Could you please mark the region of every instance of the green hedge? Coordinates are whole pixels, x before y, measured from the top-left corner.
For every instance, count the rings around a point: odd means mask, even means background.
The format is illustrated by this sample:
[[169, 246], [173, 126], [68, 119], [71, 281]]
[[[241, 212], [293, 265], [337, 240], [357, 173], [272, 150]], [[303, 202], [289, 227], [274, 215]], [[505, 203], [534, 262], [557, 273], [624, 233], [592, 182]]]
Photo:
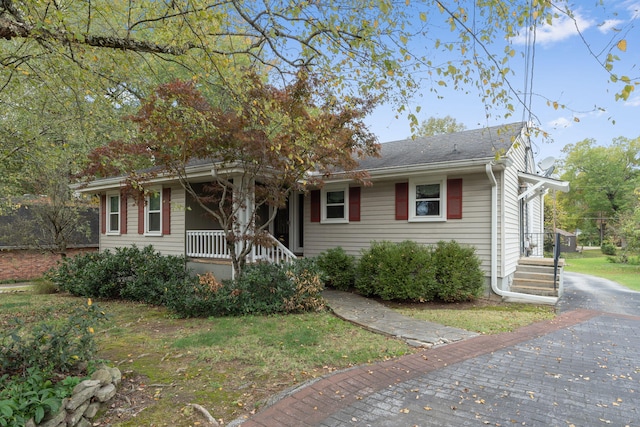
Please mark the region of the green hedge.
[[183, 282], [187, 277], [184, 257], [164, 256], [157, 252], [150, 246], [140, 249], [135, 246], [116, 248], [113, 253], [109, 250], [99, 253], [92, 253], [71, 258], [65, 258], [61, 264], [47, 273], [47, 277], [60, 289], [78, 296], [131, 300], [162, 306], [165, 302], [167, 288], [178, 282]]
[[484, 274], [480, 268], [480, 263], [474, 248], [462, 246], [455, 242], [439, 242], [434, 247], [420, 245], [412, 241], [405, 241], [398, 243], [384, 241], [372, 243], [369, 249], [363, 251], [357, 267], [356, 289], [365, 296], [377, 296], [385, 300], [429, 301], [439, 299], [449, 302], [472, 300], [479, 296], [484, 286]]
[[323, 279], [326, 285], [338, 290], [346, 291], [350, 289], [355, 285], [356, 269], [356, 262], [355, 257], [346, 253], [343, 248], [339, 247], [327, 250], [321, 253], [316, 259], [317, 264], [323, 275]]

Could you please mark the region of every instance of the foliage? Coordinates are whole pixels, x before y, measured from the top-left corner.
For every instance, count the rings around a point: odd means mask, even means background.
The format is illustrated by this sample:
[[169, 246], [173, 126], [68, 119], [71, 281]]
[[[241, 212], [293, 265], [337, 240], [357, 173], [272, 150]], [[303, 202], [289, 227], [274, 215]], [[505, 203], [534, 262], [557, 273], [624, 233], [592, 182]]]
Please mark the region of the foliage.
[[475, 248], [463, 247], [454, 241], [450, 242], [439, 241], [433, 248], [420, 245], [412, 241], [405, 241], [398, 243], [384, 242], [373, 242], [369, 250], [364, 250], [357, 266], [356, 290], [367, 296], [375, 295], [385, 300], [431, 301], [437, 298], [447, 302], [468, 301], [478, 297], [484, 285], [484, 274], [480, 268], [480, 260], [475, 254]]
[[62, 399], [68, 397], [79, 380], [78, 376], [68, 376], [62, 380], [55, 380], [57, 376], [70, 373], [83, 374], [87, 364], [94, 359], [97, 351], [93, 330], [106, 320], [106, 315], [90, 299], [86, 306], [76, 308], [67, 318], [63, 318], [52, 309], [43, 311], [39, 322], [27, 325], [17, 317], [0, 331], [0, 381], [4, 387], [0, 390], [0, 426], [25, 425], [26, 420], [33, 418], [36, 423], [40, 422], [47, 413], [56, 413], [61, 405]]
[[480, 294], [484, 286], [485, 281], [483, 272], [480, 267], [481, 263], [479, 259], [476, 255], [474, 247], [464, 247], [454, 241], [447, 242], [441, 241], [437, 243], [432, 255], [432, 262], [435, 266], [436, 273], [436, 279], [438, 283], [437, 296], [444, 301], [449, 302], [467, 301], [476, 299]]
[[563, 150], [567, 155], [563, 165], [562, 179], [570, 182], [571, 192], [558, 194], [558, 201], [562, 211], [566, 213], [561, 228], [582, 230], [584, 234], [581, 239], [589, 238], [588, 235], [597, 236], [594, 231], [599, 230], [599, 244], [604, 239], [618, 239], [621, 230], [620, 219], [631, 214], [636, 206], [638, 200], [633, 191], [640, 186], [640, 160], [637, 155], [640, 150], [640, 139], [617, 138], [608, 146], [596, 146], [594, 140], [587, 139], [577, 143], [567, 145]]
[[292, 313], [303, 311], [314, 311], [322, 309], [324, 305], [321, 295], [323, 287], [318, 269], [312, 260], [302, 259], [287, 265], [260, 263], [247, 266], [243, 275], [235, 280], [219, 282], [210, 274], [201, 275], [170, 286], [167, 290], [167, 307], [182, 317], [236, 316], [256, 314]]
[[[277, 209], [273, 209], [273, 214], [261, 217], [262, 207], [281, 208], [292, 191], [304, 191], [307, 185], [317, 184], [335, 169], [354, 171], [350, 176], [363, 179], [363, 174], [355, 171], [358, 157], [376, 156], [378, 148], [374, 135], [367, 130], [362, 119], [372, 109], [374, 100], [351, 98], [348, 103], [339, 103], [322, 82], [301, 71], [293, 82], [280, 89], [264, 83], [257, 74], [244, 75], [239, 87], [228, 90], [224, 97], [229, 105], [221, 106], [205, 97], [194, 82], [175, 81], [157, 88], [153, 95], [146, 100], [132, 120], [138, 125], [138, 137], [132, 140], [116, 141], [93, 152], [90, 157], [91, 162], [84, 174], [90, 178], [126, 174], [129, 191], [143, 191], [148, 182], [160, 175], [176, 176], [187, 192], [210, 217], [214, 218], [224, 232], [228, 246], [237, 249], [230, 252], [235, 272], [239, 277], [255, 244], [269, 244], [267, 229], [274, 219]], [[216, 159], [212, 184], [203, 187], [204, 193], [195, 190], [187, 179], [188, 166], [195, 160]], [[144, 162], [155, 167], [142, 174], [137, 168]]]
[[413, 241], [404, 241], [400, 243], [393, 243], [388, 241], [372, 242], [369, 249], [363, 251], [357, 267], [356, 289], [363, 294], [368, 296], [375, 295], [385, 300], [397, 299], [402, 300], [427, 301], [433, 300], [436, 295], [436, 285], [435, 270], [431, 262], [432, 256], [430, 248], [420, 245]]
[[608, 242], [604, 242], [601, 246], [601, 250], [604, 255], [616, 255], [616, 246], [611, 242], [606, 241]]
[[323, 279], [326, 285], [338, 290], [347, 291], [355, 285], [356, 267], [355, 257], [346, 253], [342, 247], [336, 247], [323, 252], [316, 258], [316, 262], [323, 274]]
[[425, 137], [458, 132], [463, 131], [467, 128], [463, 123], [459, 123], [456, 119], [448, 115], [442, 118], [434, 117], [430, 117], [426, 120], [422, 121], [420, 125], [415, 132], [415, 136], [421, 137]]
[[45, 313], [42, 320], [28, 328], [18, 319], [0, 331], [0, 342], [2, 346], [0, 350], [0, 373], [5, 374], [26, 376], [28, 367], [35, 366], [47, 372], [69, 372], [76, 368], [80, 362], [92, 360], [96, 350], [93, 333], [96, 326], [105, 319], [105, 314], [89, 299], [86, 306], [77, 308], [65, 319], [58, 316], [52, 312]]
[[107, 250], [100, 253], [92, 253], [64, 259], [62, 263], [47, 273], [48, 278], [62, 290], [78, 296], [110, 298], [118, 298], [158, 305], [164, 305], [166, 290], [175, 284], [184, 281], [187, 275], [184, 257], [163, 256], [151, 246], [140, 249], [135, 246], [116, 248], [114, 252]]
[[7, 374], [0, 375], [0, 381], [4, 385], [0, 392], [0, 426], [19, 426], [26, 425], [27, 421], [32, 419], [37, 423], [43, 420], [46, 414], [56, 414], [61, 407], [63, 399], [71, 395], [73, 389], [81, 380], [77, 377], [67, 377], [63, 380], [53, 383], [49, 378], [51, 373], [43, 372], [39, 366], [33, 366], [26, 369], [26, 375], [18, 375], [11, 377]]

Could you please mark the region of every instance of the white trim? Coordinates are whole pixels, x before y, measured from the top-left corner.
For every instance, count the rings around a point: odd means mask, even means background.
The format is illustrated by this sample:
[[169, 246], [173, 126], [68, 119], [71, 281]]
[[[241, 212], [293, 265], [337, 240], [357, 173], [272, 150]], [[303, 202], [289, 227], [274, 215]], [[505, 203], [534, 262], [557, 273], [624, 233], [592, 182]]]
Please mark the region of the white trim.
[[[333, 224], [342, 223], [349, 223], [349, 186], [346, 182], [345, 184], [340, 186], [332, 185], [324, 187], [321, 191], [321, 223]], [[342, 191], [344, 195], [343, 204], [344, 202], [343, 218], [327, 218], [327, 193], [336, 192]], [[336, 206], [340, 206], [337, 203]]]
[[[147, 195], [145, 199], [144, 216], [144, 236], [162, 236], [162, 223], [163, 219], [162, 216], [163, 198], [162, 191], [163, 191], [162, 187], [154, 187], [149, 189], [151, 192]], [[153, 213], [159, 215], [159, 224], [158, 222], [159, 230], [150, 230], [149, 228], [150, 226], [149, 215]], [[151, 196], [157, 194], [159, 202], [159, 206], [157, 210], [152, 211], [150, 210]]]
[[[409, 178], [409, 222], [442, 222], [446, 221], [446, 211], [447, 207], [446, 203], [447, 195], [446, 177], [432, 177], [427, 176], [423, 177]], [[439, 215], [419, 215], [416, 213], [417, 197], [416, 192], [417, 186], [424, 185], [433, 185], [435, 184], [439, 185], [440, 189], [438, 201], [439, 203]]]
[[[121, 233], [121, 227], [122, 217], [121, 219], [122, 212], [121, 205], [123, 200], [122, 199], [120, 192], [107, 192], [106, 195], [105, 217], [106, 225], [106, 234], [112, 236], [119, 236]], [[111, 212], [111, 199], [115, 197], [118, 201], [118, 207], [117, 212]], [[111, 229], [111, 216], [116, 214], [118, 218], [117, 225], [117, 229]]]

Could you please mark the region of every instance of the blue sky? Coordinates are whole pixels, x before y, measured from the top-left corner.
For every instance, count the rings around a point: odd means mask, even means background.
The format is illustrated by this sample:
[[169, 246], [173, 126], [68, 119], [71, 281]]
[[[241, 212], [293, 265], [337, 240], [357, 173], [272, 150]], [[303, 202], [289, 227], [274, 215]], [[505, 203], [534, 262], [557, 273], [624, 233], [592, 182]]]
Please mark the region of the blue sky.
[[[575, 22], [566, 18], [555, 21], [553, 26], [537, 27], [533, 79], [533, 92], [539, 95], [532, 98], [532, 110], [539, 120], [542, 128], [550, 134], [551, 142], [544, 142], [541, 137], [534, 141], [537, 161], [549, 156], [565, 157], [561, 150], [566, 145], [592, 137], [600, 145], [608, 145], [615, 137], [640, 138], [640, 87], [625, 101], [615, 99], [615, 94], [621, 87], [609, 83], [607, 73], [590, 54], [589, 49], [596, 54], [611, 48], [622, 59], [615, 64], [614, 73], [635, 78], [640, 77], [640, 32], [636, 25], [640, 23], [640, 0], [605, 1], [603, 6], [595, 6], [595, 1], [575, 7]], [[418, 115], [420, 121], [431, 116], [440, 117], [450, 115], [470, 129], [527, 119], [522, 107], [517, 107], [515, 114], [507, 119], [497, 118], [485, 119], [484, 106], [477, 95], [449, 91], [443, 93], [443, 99], [438, 99], [425, 88], [413, 101], [413, 107], [419, 105], [422, 109]], [[404, 117], [397, 118], [390, 107], [380, 107], [367, 121], [371, 130], [384, 142], [405, 138], [410, 135], [409, 121]], [[524, 89], [524, 74], [521, 70], [509, 79], [517, 89]], [[525, 29], [513, 41], [516, 50], [523, 50]], [[510, 68], [523, 70], [524, 60], [517, 54]], [[547, 104], [545, 97], [567, 106], [556, 110]], [[627, 41], [626, 51], [621, 51], [615, 46], [622, 37]], [[576, 23], [580, 29], [582, 38], [576, 28]]]

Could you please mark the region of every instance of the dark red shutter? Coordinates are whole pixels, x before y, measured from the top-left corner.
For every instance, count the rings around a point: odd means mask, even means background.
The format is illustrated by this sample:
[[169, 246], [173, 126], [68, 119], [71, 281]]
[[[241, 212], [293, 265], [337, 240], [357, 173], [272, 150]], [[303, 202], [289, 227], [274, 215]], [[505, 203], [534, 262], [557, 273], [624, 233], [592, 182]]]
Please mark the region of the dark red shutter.
[[462, 219], [462, 179], [447, 179], [447, 219]]
[[145, 223], [144, 219], [145, 213], [145, 199], [142, 195], [138, 199], [138, 234], [144, 234], [145, 228]]
[[360, 221], [361, 207], [361, 187], [349, 187], [349, 221]]
[[408, 220], [409, 186], [407, 182], [402, 183], [395, 183], [395, 214], [396, 220]]
[[127, 217], [128, 199], [125, 193], [121, 191], [120, 198], [120, 234], [127, 234]]
[[311, 222], [320, 222], [321, 214], [321, 197], [320, 190], [314, 190], [310, 192], [310, 208]]
[[107, 200], [106, 195], [101, 195], [100, 198], [100, 214], [101, 232], [102, 234], [106, 234], [106, 220], [107, 216], [106, 214], [107, 204]]
[[171, 224], [171, 188], [163, 188], [162, 193], [162, 234], [167, 235], [171, 234], [170, 224]]

